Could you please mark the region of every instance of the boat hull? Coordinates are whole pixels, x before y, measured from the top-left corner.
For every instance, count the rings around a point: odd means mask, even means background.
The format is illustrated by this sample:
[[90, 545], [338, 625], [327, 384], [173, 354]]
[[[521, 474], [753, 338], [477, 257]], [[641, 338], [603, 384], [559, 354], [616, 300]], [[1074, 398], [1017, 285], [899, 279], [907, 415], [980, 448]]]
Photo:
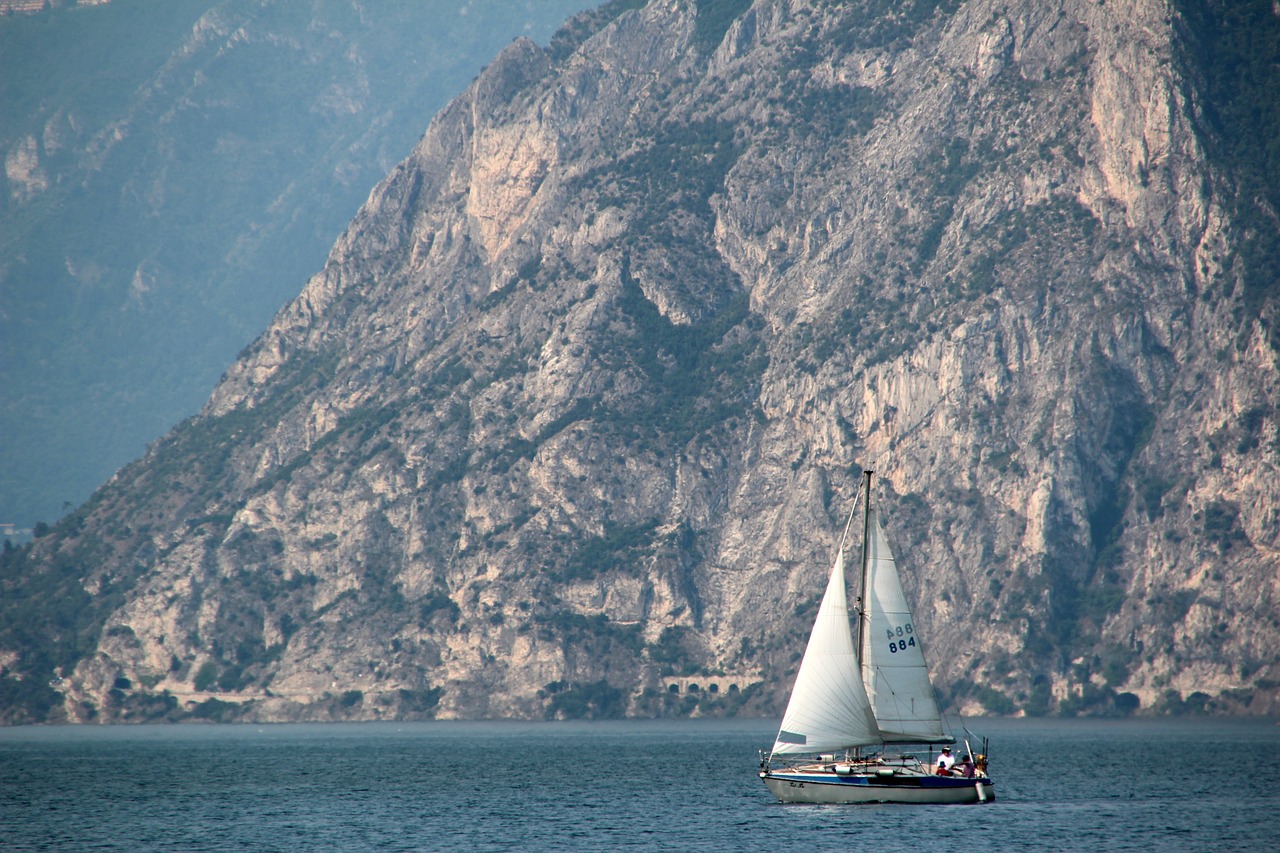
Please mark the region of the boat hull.
[[896, 803], [907, 804], [968, 804], [995, 801], [994, 785], [989, 778], [973, 779], [920, 775], [896, 775], [887, 777], [867, 774], [842, 775], [826, 772], [799, 772], [772, 771], [760, 773], [761, 778], [772, 793], [783, 803], [844, 804]]

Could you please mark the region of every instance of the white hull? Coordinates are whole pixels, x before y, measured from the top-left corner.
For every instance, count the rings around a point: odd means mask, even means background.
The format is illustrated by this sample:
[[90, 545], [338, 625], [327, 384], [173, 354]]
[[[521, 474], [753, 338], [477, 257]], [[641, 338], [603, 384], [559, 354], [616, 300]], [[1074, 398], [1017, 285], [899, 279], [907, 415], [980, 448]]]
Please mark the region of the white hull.
[[870, 774], [839, 775], [831, 772], [800, 772], [781, 770], [760, 773], [761, 777], [774, 796], [784, 803], [841, 804], [897, 803], [906, 804], [967, 804], [995, 801], [994, 785], [989, 778], [969, 779], [911, 774], [895, 775], [887, 778]]

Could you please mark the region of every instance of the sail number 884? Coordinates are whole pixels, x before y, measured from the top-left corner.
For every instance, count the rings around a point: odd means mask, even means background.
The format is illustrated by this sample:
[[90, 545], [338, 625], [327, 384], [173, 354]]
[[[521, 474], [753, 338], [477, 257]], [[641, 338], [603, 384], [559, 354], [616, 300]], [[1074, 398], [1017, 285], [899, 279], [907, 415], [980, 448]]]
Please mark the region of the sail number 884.
[[909, 647], [917, 647], [911, 623], [906, 624], [888, 628], [886, 630], [889, 639], [888, 648], [891, 653], [896, 653], [900, 651], [904, 651]]

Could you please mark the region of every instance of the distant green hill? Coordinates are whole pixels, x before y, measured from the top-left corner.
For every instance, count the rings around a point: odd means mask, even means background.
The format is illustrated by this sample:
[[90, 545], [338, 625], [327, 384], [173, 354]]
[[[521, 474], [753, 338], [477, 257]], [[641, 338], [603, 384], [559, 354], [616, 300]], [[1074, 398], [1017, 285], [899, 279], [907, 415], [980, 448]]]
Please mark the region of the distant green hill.
[[329, 247], [378, 180], [412, 148], [435, 112], [517, 34], [543, 43], [570, 14], [593, 4], [588, 0], [404, 0], [365, 7], [329, 0], [302, 4], [244, 0], [116, 0], [108, 5], [0, 18], [0, 396], [0, 522], [53, 521], [205, 400], [222, 370], [322, 265]]

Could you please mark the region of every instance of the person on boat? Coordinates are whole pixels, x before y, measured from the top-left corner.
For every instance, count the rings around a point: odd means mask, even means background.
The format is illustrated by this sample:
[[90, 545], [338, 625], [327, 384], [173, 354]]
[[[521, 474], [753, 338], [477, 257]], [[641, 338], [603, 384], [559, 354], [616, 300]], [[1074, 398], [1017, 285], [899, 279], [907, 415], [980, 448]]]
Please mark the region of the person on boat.
[[976, 772], [976, 768], [971, 755], [965, 754], [960, 763], [955, 769], [958, 775], [968, 778], [974, 778]]
[[940, 775], [945, 776], [952, 775], [952, 769], [955, 763], [955, 759], [951, 752], [950, 747], [944, 746], [937, 762], [936, 775]]

